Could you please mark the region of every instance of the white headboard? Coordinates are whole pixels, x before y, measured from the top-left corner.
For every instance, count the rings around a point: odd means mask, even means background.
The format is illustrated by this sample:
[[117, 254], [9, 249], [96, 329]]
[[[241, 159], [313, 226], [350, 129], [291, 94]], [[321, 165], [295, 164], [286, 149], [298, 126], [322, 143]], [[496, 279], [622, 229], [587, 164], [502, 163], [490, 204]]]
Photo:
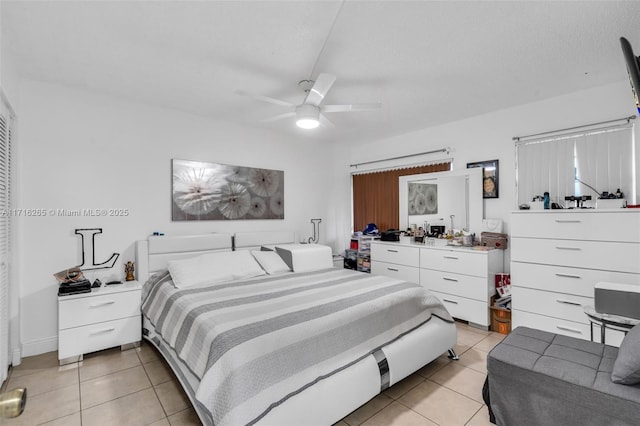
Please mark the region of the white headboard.
[[295, 243], [295, 233], [291, 231], [259, 231], [257, 232], [240, 232], [233, 235], [226, 233], [214, 233], [180, 236], [150, 236], [145, 240], [139, 240], [136, 244], [136, 278], [142, 284], [146, 282], [151, 274], [167, 268], [168, 261], [197, 256], [204, 253], [220, 251], [258, 249], [262, 246], [288, 244]]
[[209, 252], [224, 251], [232, 251], [232, 238], [231, 234], [223, 233], [211, 233], [209, 234], [179, 236], [150, 236], [145, 240], [137, 241], [136, 248], [136, 257], [137, 279], [140, 283], [146, 282], [149, 276], [153, 273], [166, 268], [169, 261], [184, 258], [192, 257]]
[[291, 244], [296, 242], [295, 237], [295, 232], [289, 231], [260, 231], [258, 232], [239, 232], [234, 234], [234, 249], [237, 250], [258, 249], [263, 246], [282, 244]]

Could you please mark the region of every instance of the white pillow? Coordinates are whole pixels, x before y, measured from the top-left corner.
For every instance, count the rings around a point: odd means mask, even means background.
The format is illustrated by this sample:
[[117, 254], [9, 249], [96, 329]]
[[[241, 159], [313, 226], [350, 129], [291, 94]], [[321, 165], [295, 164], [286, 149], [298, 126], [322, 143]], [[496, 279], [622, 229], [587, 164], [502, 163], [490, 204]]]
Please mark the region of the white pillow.
[[173, 280], [175, 287], [182, 288], [217, 283], [239, 279], [248, 278], [261, 275], [265, 275], [265, 272], [247, 250], [246, 251], [220, 252], [210, 253], [195, 257], [181, 260], [169, 261], [168, 268]]
[[291, 270], [277, 252], [273, 251], [252, 251], [251, 253], [255, 258], [263, 269], [265, 270], [267, 274], [273, 274], [283, 272], [290, 272]]
[[287, 244], [275, 246], [276, 251], [290, 268], [295, 272], [303, 272], [324, 269], [332, 268], [333, 264], [332, 251], [330, 247], [317, 244]]

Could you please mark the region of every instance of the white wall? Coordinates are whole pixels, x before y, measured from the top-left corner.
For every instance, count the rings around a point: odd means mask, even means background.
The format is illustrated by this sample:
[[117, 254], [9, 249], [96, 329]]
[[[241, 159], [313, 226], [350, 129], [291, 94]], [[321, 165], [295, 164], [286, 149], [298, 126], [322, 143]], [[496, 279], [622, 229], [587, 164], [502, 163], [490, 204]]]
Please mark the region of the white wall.
[[[453, 158], [453, 169], [466, 168], [466, 163], [499, 159], [499, 199], [484, 199], [484, 217], [502, 219], [505, 224], [504, 232], [509, 232], [510, 212], [516, 209], [515, 186], [515, 144], [512, 137], [539, 133], [635, 115], [636, 111], [628, 79], [617, 83], [478, 116], [370, 143], [365, 147], [351, 147], [349, 159], [343, 172], [346, 177], [354, 170], [348, 164], [394, 157], [449, 147], [454, 151], [450, 155], [442, 153], [409, 159], [385, 162], [369, 166], [375, 168], [393, 165], [414, 163], [421, 159], [427, 160]], [[509, 271], [509, 254], [507, 250], [504, 270]], [[640, 140], [640, 122], [635, 129], [636, 140]], [[350, 207], [345, 204], [344, 211]], [[345, 232], [351, 231], [346, 227]]]
[[[19, 207], [34, 209], [83, 209], [112, 208], [129, 209], [127, 217], [59, 217], [48, 214], [44, 217], [19, 217], [18, 222], [21, 235], [19, 272], [21, 285], [21, 333], [24, 357], [57, 349], [57, 286], [52, 273], [80, 263], [79, 237], [74, 235], [74, 229], [100, 227], [105, 231], [97, 239], [97, 261], [104, 261], [114, 252], [121, 253], [120, 260], [114, 269], [88, 274], [91, 278], [116, 275], [123, 277], [122, 263], [134, 259], [134, 242], [158, 230], [170, 235], [204, 232], [230, 232], [272, 229], [296, 231], [300, 239], [312, 235], [311, 218], [322, 218], [320, 243], [335, 242], [335, 209], [330, 194], [334, 185], [331, 163], [335, 149], [326, 145], [218, 122], [213, 119], [126, 101], [65, 87], [26, 80], [20, 86], [20, 161]], [[285, 220], [171, 222], [171, 158], [284, 170], [285, 182]]]
[[[500, 159], [500, 198], [485, 200], [485, 217], [504, 219], [508, 233], [509, 214], [515, 207], [515, 169], [513, 136], [542, 132], [631, 115], [635, 112], [627, 80], [618, 83], [467, 119], [371, 143], [366, 146], [352, 146], [347, 140], [332, 146], [217, 122], [211, 118], [195, 116], [40, 82], [24, 81], [20, 84], [19, 115], [19, 207], [52, 209], [127, 208], [131, 213], [126, 217], [93, 218], [85, 217], [23, 217], [17, 219], [20, 238], [18, 271], [20, 280], [21, 336], [25, 356], [57, 349], [56, 287], [52, 273], [79, 262], [79, 238], [73, 234], [75, 228], [102, 227], [105, 233], [98, 237], [98, 260], [106, 259], [112, 252], [121, 252], [121, 261], [133, 260], [133, 243], [154, 231], [185, 233], [270, 229], [293, 229], [303, 238], [312, 234], [309, 218], [322, 217], [321, 242], [331, 244], [336, 251], [347, 247], [352, 224], [350, 164], [448, 147], [454, 151], [407, 160], [377, 164], [371, 168], [414, 163], [423, 159], [453, 158], [454, 169], [465, 168], [467, 162]], [[179, 158], [285, 170], [285, 219], [281, 221], [225, 221], [173, 223], [170, 217], [170, 158]]]

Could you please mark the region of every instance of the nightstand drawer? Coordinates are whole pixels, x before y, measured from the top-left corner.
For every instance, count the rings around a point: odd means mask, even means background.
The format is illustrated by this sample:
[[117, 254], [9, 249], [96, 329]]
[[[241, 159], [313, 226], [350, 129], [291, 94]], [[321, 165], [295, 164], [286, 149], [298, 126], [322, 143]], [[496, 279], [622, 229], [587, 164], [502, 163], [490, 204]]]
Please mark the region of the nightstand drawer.
[[140, 310], [141, 290], [130, 291], [100, 295], [96, 295], [68, 300], [60, 300], [59, 315], [59, 328], [64, 329], [129, 317], [140, 315]]
[[129, 343], [137, 342], [141, 340], [141, 315], [133, 317], [62, 330], [59, 333], [59, 343], [58, 358], [63, 359], [79, 355]]
[[372, 263], [371, 273], [374, 275], [381, 275], [399, 279], [415, 283], [419, 283], [419, 269], [420, 268], [377, 261]]
[[420, 259], [420, 267], [424, 268], [457, 273], [481, 277], [487, 277], [488, 271], [488, 263], [486, 253], [477, 253], [460, 251], [446, 250], [435, 250], [421, 250]]

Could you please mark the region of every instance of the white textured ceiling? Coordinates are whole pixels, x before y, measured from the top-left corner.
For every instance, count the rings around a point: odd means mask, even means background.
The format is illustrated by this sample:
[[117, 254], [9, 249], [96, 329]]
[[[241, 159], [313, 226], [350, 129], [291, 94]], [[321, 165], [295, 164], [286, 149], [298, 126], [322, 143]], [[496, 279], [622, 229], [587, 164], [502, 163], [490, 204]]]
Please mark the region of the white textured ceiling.
[[[469, 1], [301, 1], [1, 1], [2, 49], [10, 49], [19, 71], [34, 79], [69, 85], [250, 126], [261, 127], [310, 138], [351, 143], [365, 142], [626, 79], [626, 71], [618, 37], [626, 36], [639, 54], [640, 48], [640, 1]], [[303, 131], [295, 128], [294, 119], [262, 124], [261, 120], [288, 111], [285, 107], [259, 102], [233, 93], [235, 88], [300, 104], [305, 94], [297, 87], [298, 80], [314, 78], [321, 72], [336, 74], [337, 80], [324, 102], [330, 104], [382, 102], [379, 111], [327, 114], [337, 127]]]

